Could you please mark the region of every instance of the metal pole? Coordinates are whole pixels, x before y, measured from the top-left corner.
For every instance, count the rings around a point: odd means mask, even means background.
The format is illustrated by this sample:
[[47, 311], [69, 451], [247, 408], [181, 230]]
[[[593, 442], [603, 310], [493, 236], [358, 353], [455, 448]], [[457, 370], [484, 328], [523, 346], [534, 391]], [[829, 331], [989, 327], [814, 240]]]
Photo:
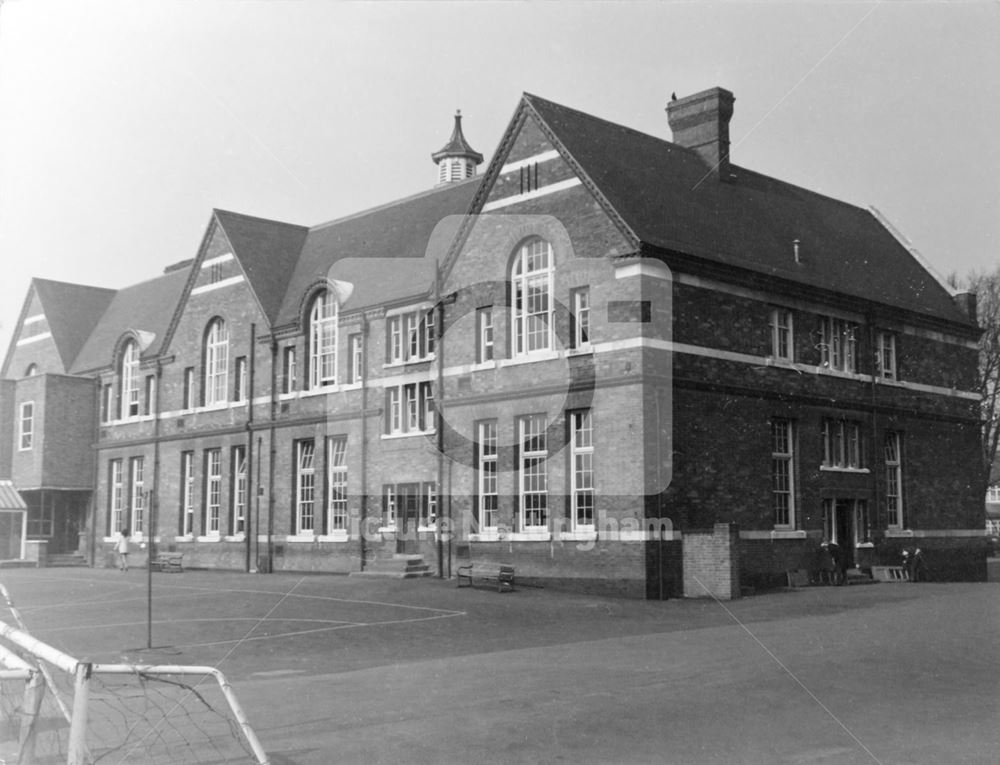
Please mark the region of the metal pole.
[[67, 746], [67, 765], [87, 765], [88, 760], [86, 744], [87, 716], [90, 677], [92, 665], [88, 663], [78, 663], [75, 669], [75, 683], [73, 709], [73, 717], [70, 727], [69, 738]]
[[153, 569], [153, 552], [155, 528], [153, 524], [154, 516], [152, 492], [147, 490], [145, 493], [150, 515], [149, 521], [150, 531], [148, 535], [147, 554], [147, 649], [152, 649], [152, 606], [153, 598], [152, 587], [153, 579], [152, 575]]

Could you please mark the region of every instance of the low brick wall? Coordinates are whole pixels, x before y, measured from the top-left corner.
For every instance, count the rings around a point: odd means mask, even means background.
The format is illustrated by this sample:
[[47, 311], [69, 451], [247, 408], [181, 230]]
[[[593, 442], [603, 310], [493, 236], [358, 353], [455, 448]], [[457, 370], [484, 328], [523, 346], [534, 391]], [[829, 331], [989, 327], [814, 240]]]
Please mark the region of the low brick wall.
[[683, 564], [684, 597], [714, 597], [720, 599], [732, 599], [740, 597], [740, 561], [738, 525], [733, 524], [716, 524], [711, 531], [692, 531], [684, 533], [682, 558]]

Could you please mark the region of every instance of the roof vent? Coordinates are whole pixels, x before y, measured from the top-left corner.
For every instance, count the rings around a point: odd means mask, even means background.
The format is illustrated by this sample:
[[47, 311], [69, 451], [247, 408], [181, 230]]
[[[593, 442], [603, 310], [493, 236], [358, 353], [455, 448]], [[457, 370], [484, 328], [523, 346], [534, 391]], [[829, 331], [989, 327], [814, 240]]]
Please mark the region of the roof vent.
[[477, 166], [483, 162], [484, 156], [473, 149], [466, 140], [463, 133], [461, 123], [461, 113], [459, 109], [455, 114], [453, 132], [447, 144], [440, 150], [432, 154], [432, 160], [438, 165], [438, 184], [448, 183], [460, 181], [475, 175]]
[[669, 101], [666, 109], [674, 143], [697, 152], [709, 166], [713, 174], [724, 181], [730, 177], [729, 157], [730, 146], [729, 133], [729, 122], [733, 114], [734, 94], [718, 86], [686, 97]]

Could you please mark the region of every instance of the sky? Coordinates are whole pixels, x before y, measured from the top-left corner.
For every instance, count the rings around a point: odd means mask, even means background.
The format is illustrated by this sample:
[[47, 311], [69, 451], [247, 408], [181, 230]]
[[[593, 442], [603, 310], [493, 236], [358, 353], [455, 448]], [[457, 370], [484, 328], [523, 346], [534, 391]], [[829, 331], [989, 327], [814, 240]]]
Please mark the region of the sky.
[[0, 0], [0, 349], [6, 349], [32, 276], [116, 288], [154, 277], [167, 265], [195, 256], [214, 207], [310, 226], [431, 188], [437, 179], [430, 154], [447, 143], [458, 107], [467, 138], [489, 160], [524, 91], [669, 140], [667, 100], [719, 85], [736, 94], [731, 136], [734, 163], [864, 207], [876, 206], [942, 275], [1000, 266], [1000, 8], [997, 2], [474, 2], [166, 1]]

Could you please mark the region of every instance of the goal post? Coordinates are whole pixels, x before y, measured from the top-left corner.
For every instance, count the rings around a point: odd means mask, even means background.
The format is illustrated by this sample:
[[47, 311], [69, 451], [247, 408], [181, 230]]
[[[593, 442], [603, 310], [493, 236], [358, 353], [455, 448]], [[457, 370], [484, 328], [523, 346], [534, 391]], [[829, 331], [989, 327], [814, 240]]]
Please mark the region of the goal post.
[[[94, 663], [81, 661], [0, 620], [0, 686], [6, 746], [17, 745], [16, 762], [33, 762], [36, 751], [47, 761], [58, 761], [73, 765], [89, 765], [99, 760], [126, 763], [254, 763], [268, 765], [266, 754], [224, 673], [211, 666]], [[70, 704], [55, 702], [64, 697]]]

